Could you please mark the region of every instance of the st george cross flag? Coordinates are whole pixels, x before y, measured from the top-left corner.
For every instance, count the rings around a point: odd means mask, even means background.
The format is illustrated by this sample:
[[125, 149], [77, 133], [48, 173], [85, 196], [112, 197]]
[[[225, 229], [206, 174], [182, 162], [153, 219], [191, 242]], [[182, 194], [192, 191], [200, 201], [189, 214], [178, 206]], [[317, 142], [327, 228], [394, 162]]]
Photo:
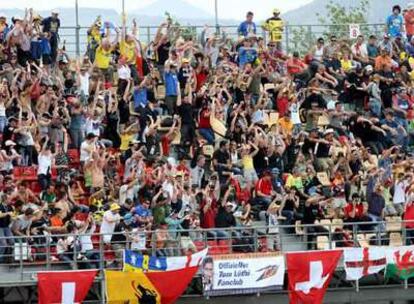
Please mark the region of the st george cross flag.
[[82, 303], [84, 300], [93, 282], [97, 272], [96, 270], [86, 270], [84, 271], [64, 271], [40, 272], [37, 274], [38, 280], [38, 304], [67, 304]]
[[325, 293], [337, 264], [342, 254], [342, 250], [329, 250], [327, 251], [295, 252], [286, 254], [288, 277], [290, 304], [322, 304]]
[[172, 257], [158, 257], [154, 256], [142, 255], [141, 253], [130, 250], [124, 250], [124, 271], [139, 271], [143, 270], [154, 271], [165, 271], [176, 270], [181, 269], [187, 267], [198, 267], [207, 254], [208, 248], [191, 255], [186, 256]]
[[385, 268], [387, 262], [386, 255], [386, 251], [384, 247], [372, 247], [368, 248], [345, 248], [343, 252], [344, 252], [344, 265], [346, 272], [346, 280], [358, 280], [364, 276], [377, 273]]

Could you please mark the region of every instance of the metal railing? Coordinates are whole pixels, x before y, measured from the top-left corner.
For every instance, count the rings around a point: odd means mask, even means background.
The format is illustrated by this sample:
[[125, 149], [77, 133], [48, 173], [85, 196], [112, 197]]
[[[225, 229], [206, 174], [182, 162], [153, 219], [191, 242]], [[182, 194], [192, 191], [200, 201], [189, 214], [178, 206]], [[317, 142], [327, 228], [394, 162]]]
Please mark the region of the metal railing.
[[[318, 37], [334, 34], [338, 37], [349, 37], [349, 25], [345, 24], [333, 25], [320, 25], [316, 24], [302, 25], [292, 25], [288, 24], [284, 26], [282, 38], [282, 44], [284, 49], [290, 52], [295, 49], [302, 50], [309, 49], [315, 42]], [[60, 34], [61, 44], [65, 39], [68, 53], [73, 56], [85, 53], [87, 45], [87, 31], [89, 27], [77, 26], [65, 26], [60, 28]], [[139, 31], [139, 39], [148, 45], [154, 38], [159, 26], [140, 26]], [[367, 35], [373, 34], [378, 36], [384, 33], [385, 24], [378, 23], [376, 24], [360, 24], [361, 33]], [[238, 38], [237, 25], [219, 25], [219, 32], [225, 31], [228, 37], [234, 40]], [[179, 30], [185, 30], [194, 33], [194, 38], [198, 38], [204, 26], [199, 25], [181, 26]], [[257, 28], [257, 35], [266, 39], [267, 35], [259, 25]], [[216, 28], [212, 25], [210, 29]]]
[[[96, 299], [90, 303], [105, 303], [105, 281], [103, 273], [103, 269], [123, 269], [123, 249], [132, 249], [145, 254], [159, 256], [182, 255], [208, 247], [210, 255], [259, 252], [277, 252], [281, 253], [314, 249], [323, 250], [344, 247], [366, 247], [371, 245], [396, 246], [406, 245], [414, 243], [414, 231], [406, 228], [408, 222], [404, 222], [398, 217], [392, 217], [383, 222], [373, 222], [345, 223], [339, 220], [322, 220], [314, 224], [303, 225], [298, 222], [294, 225], [279, 225], [277, 230], [272, 227], [260, 226], [186, 230], [168, 230], [162, 232], [168, 236], [162, 244], [157, 236], [158, 230], [145, 232], [145, 247], [139, 250], [133, 249], [133, 241], [137, 242], [130, 233], [114, 233], [109, 243], [105, 243], [107, 234], [92, 233], [86, 234], [39, 235], [26, 237], [0, 237], [0, 252], [2, 252], [0, 266], [0, 287], [20, 287], [37, 285], [37, 271], [54, 270], [98, 269], [99, 273], [89, 295], [91, 299]], [[335, 283], [330, 283], [336, 290], [341, 289], [358, 292], [363, 288], [384, 287], [402, 287], [401, 283], [394, 281], [386, 281], [380, 276], [375, 276], [360, 282], [350, 282], [345, 280], [342, 261], [339, 262], [335, 276]], [[91, 250], [83, 251], [82, 246], [76, 245], [67, 250], [59, 250], [62, 241], [67, 239], [78, 240]], [[191, 291], [192, 296], [202, 296], [202, 289], [198, 288]], [[199, 273], [194, 278], [196, 286], [201, 286]], [[403, 287], [408, 289], [409, 283], [405, 279]], [[277, 293], [286, 293], [284, 289]], [[4, 240], [9, 242], [4, 246]]]

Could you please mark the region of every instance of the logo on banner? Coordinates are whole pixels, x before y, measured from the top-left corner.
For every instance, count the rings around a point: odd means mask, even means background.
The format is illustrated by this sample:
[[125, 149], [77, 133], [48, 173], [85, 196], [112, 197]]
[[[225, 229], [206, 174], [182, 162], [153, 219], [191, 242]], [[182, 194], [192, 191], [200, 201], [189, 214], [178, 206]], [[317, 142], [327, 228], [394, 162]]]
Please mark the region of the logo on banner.
[[261, 269], [257, 270], [257, 272], [262, 272], [261, 276], [256, 280], [256, 282], [259, 281], [266, 279], [267, 279], [276, 275], [279, 268], [279, 266], [277, 265], [270, 265], [266, 267]]

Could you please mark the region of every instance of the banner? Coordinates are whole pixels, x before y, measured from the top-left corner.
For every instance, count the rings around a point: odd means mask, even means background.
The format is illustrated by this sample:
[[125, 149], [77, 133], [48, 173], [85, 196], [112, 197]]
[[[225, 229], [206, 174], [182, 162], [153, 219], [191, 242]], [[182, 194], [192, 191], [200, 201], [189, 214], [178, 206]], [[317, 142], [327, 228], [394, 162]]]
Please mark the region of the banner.
[[386, 256], [386, 252], [385, 247], [372, 247], [368, 248], [344, 248], [344, 266], [346, 273], [346, 280], [358, 280], [364, 276], [377, 273], [385, 268], [387, 261]]
[[284, 260], [283, 256], [270, 253], [258, 253], [254, 254], [226, 255], [204, 258], [202, 272], [204, 294], [207, 296], [217, 295], [234, 294], [255, 293], [264, 290], [279, 289], [283, 286], [285, 270]]
[[330, 281], [335, 270], [338, 262], [342, 254], [342, 250], [329, 250], [325, 251], [295, 252], [286, 254], [286, 259], [288, 274], [290, 304], [321, 304]]
[[189, 267], [177, 270], [167, 271], [145, 272], [136, 270], [132, 272], [126, 272], [105, 270], [106, 290], [108, 303], [114, 304], [135, 303], [173, 304], [182, 295], [197, 272], [198, 268], [196, 265], [195, 267]]
[[42, 272], [38, 272], [37, 276], [38, 278], [38, 304], [54, 304], [58, 303], [65, 304], [82, 303], [84, 300], [93, 282], [97, 272], [96, 270], [87, 270], [83, 271], [64, 271]]
[[141, 253], [130, 250], [124, 250], [124, 271], [139, 271], [143, 270], [156, 271], [160, 271], [175, 270], [184, 268], [189, 267], [198, 267], [207, 254], [208, 248], [191, 255], [186, 256], [172, 257], [158, 257], [154, 256], [142, 255]]

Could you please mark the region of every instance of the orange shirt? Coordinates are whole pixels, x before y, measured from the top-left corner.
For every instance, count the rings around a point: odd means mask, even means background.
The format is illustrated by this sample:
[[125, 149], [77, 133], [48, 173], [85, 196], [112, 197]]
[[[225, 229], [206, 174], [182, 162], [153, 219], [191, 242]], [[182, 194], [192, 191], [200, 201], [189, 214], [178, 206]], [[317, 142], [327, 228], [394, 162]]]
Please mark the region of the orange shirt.
[[60, 217], [56, 216], [52, 216], [50, 219], [51, 226], [54, 227], [62, 227], [64, 226], [63, 221]]
[[377, 56], [375, 60], [375, 70], [380, 71], [378, 70], [383, 70], [383, 66], [387, 66], [392, 67], [392, 64], [391, 57], [387, 55], [388, 56], [382, 57], [384, 56]]
[[406, 31], [407, 35], [414, 35], [414, 11], [408, 11], [408, 12], [404, 14], [404, 18]]

